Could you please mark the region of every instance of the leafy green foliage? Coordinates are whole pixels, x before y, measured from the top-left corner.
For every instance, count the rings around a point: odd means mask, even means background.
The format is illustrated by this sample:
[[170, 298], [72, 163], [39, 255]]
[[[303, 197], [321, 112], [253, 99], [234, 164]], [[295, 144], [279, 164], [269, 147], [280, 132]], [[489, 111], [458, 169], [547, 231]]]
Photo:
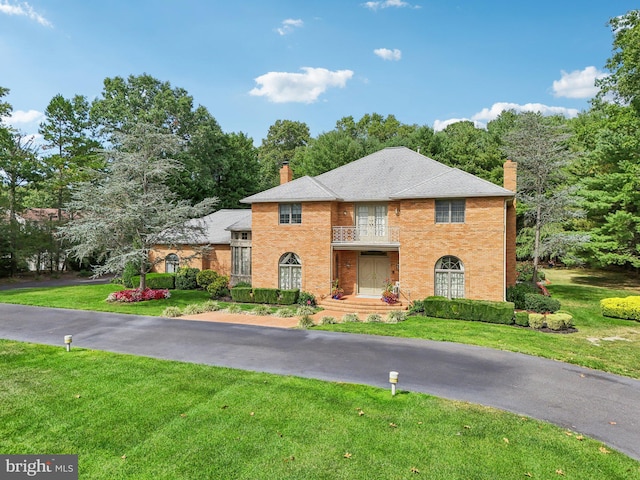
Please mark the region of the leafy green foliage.
[[315, 307], [316, 305], [316, 296], [309, 292], [301, 291], [299, 294], [297, 303], [300, 305], [307, 306]]
[[206, 289], [218, 276], [218, 272], [208, 269], [200, 271], [196, 274], [196, 280], [198, 287]]
[[207, 286], [207, 290], [211, 295], [212, 298], [221, 298], [229, 295], [229, 287], [228, 289], [229, 282], [229, 278], [223, 275], [219, 275]]
[[198, 268], [184, 266], [179, 268], [175, 275], [175, 288], [179, 290], [193, 290], [198, 288], [197, 276], [200, 271]]
[[612, 298], [601, 299], [600, 304], [603, 316], [616, 318], [629, 319], [640, 321], [640, 296], [635, 295], [623, 298], [616, 297]]
[[241, 286], [236, 286], [230, 289], [231, 296], [234, 302], [249, 303], [253, 302], [252, 289], [250, 286], [245, 287]]
[[279, 296], [278, 303], [284, 305], [292, 305], [297, 303], [300, 292], [299, 289], [293, 289], [291, 290], [279, 290]]
[[535, 312], [542, 313], [553, 313], [558, 311], [561, 307], [560, 301], [554, 298], [549, 297], [536, 293], [526, 293], [525, 296], [525, 309]]
[[442, 297], [428, 297], [423, 302], [425, 316], [440, 318], [468, 320], [505, 324], [512, 324], [514, 315], [514, 304], [509, 302], [498, 302], [462, 299], [449, 299]]
[[[146, 275], [146, 286], [149, 288], [153, 288], [176, 289], [176, 278], [174, 274], [168, 273], [150, 273]], [[131, 283], [134, 288], [140, 283], [140, 275], [136, 275], [131, 277]]]
[[538, 288], [533, 284], [529, 282], [525, 282], [523, 283], [517, 283], [516, 285], [508, 287], [506, 293], [506, 298], [508, 302], [514, 303], [515, 309], [521, 310], [526, 308], [525, 303], [525, 298], [526, 294], [535, 294], [538, 292]]
[[279, 290], [275, 288], [253, 288], [253, 300], [255, 303], [272, 304], [278, 304]]

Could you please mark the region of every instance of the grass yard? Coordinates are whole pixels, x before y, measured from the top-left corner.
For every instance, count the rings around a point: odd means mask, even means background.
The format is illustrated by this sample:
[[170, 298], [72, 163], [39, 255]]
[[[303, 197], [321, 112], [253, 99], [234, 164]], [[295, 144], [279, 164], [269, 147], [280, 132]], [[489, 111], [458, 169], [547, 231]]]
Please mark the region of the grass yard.
[[454, 480], [459, 479], [640, 479], [640, 463], [607, 448], [600, 443], [545, 423], [483, 407], [401, 391], [393, 398], [388, 391], [365, 386], [322, 382], [116, 354], [75, 348], [69, 353], [62, 348], [0, 340], [0, 451], [6, 454], [78, 454], [80, 479], [319, 479], [425, 478]]

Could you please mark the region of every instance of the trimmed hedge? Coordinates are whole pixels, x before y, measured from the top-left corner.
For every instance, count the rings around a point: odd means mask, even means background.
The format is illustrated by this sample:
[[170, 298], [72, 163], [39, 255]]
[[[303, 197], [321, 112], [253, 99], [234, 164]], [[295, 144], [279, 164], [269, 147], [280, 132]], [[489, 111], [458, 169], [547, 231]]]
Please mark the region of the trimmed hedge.
[[252, 291], [252, 287], [241, 287], [238, 286], [231, 288], [231, 297], [234, 302], [245, 303], [249, 303], [253, 302]]
[[640, 322], [640, 296], [631, 296], [623, 298], [618, 298], [618, 297], [602, 299], [600, 303], [602, 315], [608, 317], [635, 320]]
[[511, 302], [503, 302], [461, 299], [454, 299], [450, 300], [443, 297], [428, 297], [423, 302], [425, 316], [440, 318], [468, 320], [511, 325], [514, 323], [514, 304]]
[[565, 330], [571, 328], [573, 325], [573, 318], [570, 314], [564, 313], [556, 313], [552, 314], [545, 315], [545, 321], [548, 328], [555, 331]]
[[[175, 278], [173, 274], [169, 273], [147, 273], [146, 276], [146, 287], [153, 289], [175, 289]], [[140, 283], [140, 276], [136, 275], [131, 277], [131, 281], [133, 285], [133, 288], [138, 288]]]
[[253, 299], [254, 303], [273, 304], [278, 304], [279, 290], [274, 288], [253, 288]]
[[539, 313], [554, 313], [558, 311], [561, 307], [560, 302], [556, 299], [542, 295], [533, 293], [525, 294], [525, 309], [531, 311]]
[[205, 289], [218, 278], [219, 274], [215, 271], [208, 269], [206, 269], [201, 271], [196, 274], [196, 282], [199, 287]]
[[292, 289], [290, 290], [281, 290], [279, 298], [278, 303], [282, 305], [293, 305], [298, 301], [299, 291], [298, 289]]
[[520, 311], [515, 313], [515, 324], [520, 326], [527, 327], [529, 326], [529, 316], [528, 312], [524, 311]]

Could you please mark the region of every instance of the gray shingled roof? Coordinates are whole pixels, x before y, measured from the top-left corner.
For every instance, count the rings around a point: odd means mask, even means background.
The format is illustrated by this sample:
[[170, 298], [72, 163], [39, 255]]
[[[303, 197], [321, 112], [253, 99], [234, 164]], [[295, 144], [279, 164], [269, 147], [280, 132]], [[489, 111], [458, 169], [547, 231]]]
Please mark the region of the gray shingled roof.
[[221, 209], [211, 214], [201, 218], [191, 220], [190, 223], [194, 223], [203, 227], [203, 236], [196, 239], [194, 243], [207, 244], [230, 244], [231, 236], [229, 228], [232, 225], [241, 224], [250, 226], [245, 230], [250, 230], [251, 222], [251, 210], [247, 209]]
[[370, 155], [315, 177], [303, 177], [243, 199], [244, 203], [319, 201], [387, 201], [392, 199], [415, 198], [440, 198], [493, 196], [504, 197], [515, 196], [513, 192], [465, 172], [445, 165], [405, 147], [388, 147]]

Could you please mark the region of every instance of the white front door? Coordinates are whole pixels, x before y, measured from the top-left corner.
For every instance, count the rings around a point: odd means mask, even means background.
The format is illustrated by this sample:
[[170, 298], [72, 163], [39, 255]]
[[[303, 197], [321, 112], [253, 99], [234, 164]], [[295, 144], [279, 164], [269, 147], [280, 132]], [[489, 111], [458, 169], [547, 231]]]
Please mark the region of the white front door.
[[380, 296], [384, 287], [385, 280], [390, 278], [390, 266], [388, 257], [386, 255], [362, 255], [359, 257], [358, 270], [358, 293], [362, 295]]

